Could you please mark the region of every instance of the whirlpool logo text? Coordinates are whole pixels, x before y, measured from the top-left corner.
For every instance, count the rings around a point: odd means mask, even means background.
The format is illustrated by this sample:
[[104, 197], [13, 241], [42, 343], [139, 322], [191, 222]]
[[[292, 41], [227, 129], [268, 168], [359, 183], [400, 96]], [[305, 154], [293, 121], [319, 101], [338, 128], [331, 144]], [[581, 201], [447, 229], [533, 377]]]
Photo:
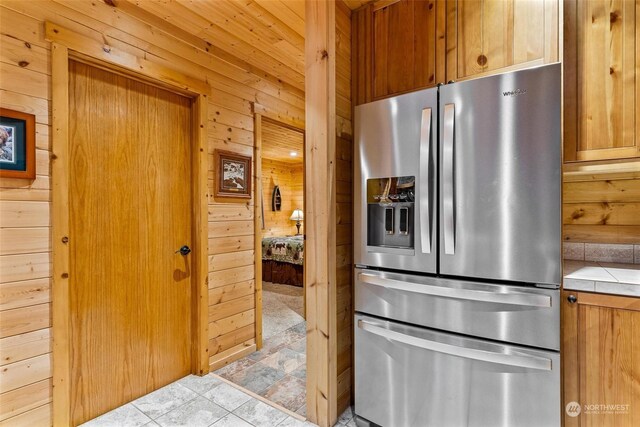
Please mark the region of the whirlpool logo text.
[[528, 90], [524, 89], [515, 89], [515, 90], [503, 92], [503, 96], [508, 97], [515, 97], [526, 94]]

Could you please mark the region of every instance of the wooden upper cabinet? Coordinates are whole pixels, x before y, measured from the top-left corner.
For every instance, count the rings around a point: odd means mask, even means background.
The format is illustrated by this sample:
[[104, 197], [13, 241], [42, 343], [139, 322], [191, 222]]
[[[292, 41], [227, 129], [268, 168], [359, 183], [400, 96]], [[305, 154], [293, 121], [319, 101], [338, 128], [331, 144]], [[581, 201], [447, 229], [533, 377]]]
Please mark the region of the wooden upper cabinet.
[[583, 0], [564, 2], [564, 161], [584, 161], [640, 157], [640, 83], [638, 76], [640, 64], [640, 0]]
[[447, 15], [446, 32], [447, 46], [446, 67], [447, 81], [463, 79], [558, 61], [558, 0], [446, 0]]
[[[391, 95], [434, 86], [438, 83], [436, 76], [437, 9], [435, 0], [416, 0], [414, 1], [399, 1], [376, 10], [376, 5], [373, 6], [373, 98], [375, 99]], [[445, 75], [441, 74], [441, 80]]]
[[352, 98], [356, 105], [393, 95], [429, 87], [452, 80], [456, 81], [479, 76], [558, 61], [559, 0], [380, 0], [354, 11], [352, 15]]
[[352, 15], [352, 73], [353, 97], [355, 105], [402, 93], [435, 86], [445, 81], [445, 3], [440, 0], [401, 0], [397, 1], [381, 0], [354, 11]]

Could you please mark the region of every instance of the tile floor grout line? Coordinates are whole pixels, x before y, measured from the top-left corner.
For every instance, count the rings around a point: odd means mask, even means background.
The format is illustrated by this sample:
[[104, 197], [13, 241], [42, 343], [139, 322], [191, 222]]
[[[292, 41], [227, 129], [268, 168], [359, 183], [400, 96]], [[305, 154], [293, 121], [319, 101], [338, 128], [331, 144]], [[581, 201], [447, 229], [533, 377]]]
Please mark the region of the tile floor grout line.
[[[154, 422], [158, 419], [167, 414], [191, 402], [199, 397], [204, 397], [195, 391], [183, 385], [178, 383], [179, 380], [177, 380], [164, 386], [138, 398], [128, 403], [133, 406]], [[155, 392], [162, 389], [172, 384], [179, 385], [184, 388], [196, 394], [196, 396], [184, 402], [178, 406], [166, 412], [161, 414], [154, 418], [148, 415], [140, 408], [133, 402]]]
[[306, 421], [306, 417], [304, 417], [282, 406], [270, 401], [264, 397], [255, 393], [228, 380], [214, 373], [209, 374], [233, 387], [260, 401], [286, 414], [291, 417], [296, 419], [300, 421]]
[[240, 416], [232, 412], [229, 412], [224, 416], [217, 420], [213, 423], [208, 426], [208, 427], [212, 427], [216, 425], [215, 424], [219, 422], [223, 419], [230, 415], [232, 415], [248, 424], [253, 427], [258, 427], [254, 424], [246, 420]]

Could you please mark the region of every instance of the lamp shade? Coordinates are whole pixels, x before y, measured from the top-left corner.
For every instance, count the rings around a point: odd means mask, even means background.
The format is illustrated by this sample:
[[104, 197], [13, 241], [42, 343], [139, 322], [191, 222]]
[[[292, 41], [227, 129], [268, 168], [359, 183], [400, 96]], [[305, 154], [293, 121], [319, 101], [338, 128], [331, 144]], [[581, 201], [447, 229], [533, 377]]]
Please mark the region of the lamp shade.
[[304, 219], [304, 215], [302, 210], [300, 209], [295, 209], [291, 215], [290, 218], [291, 221], [301, 221]]

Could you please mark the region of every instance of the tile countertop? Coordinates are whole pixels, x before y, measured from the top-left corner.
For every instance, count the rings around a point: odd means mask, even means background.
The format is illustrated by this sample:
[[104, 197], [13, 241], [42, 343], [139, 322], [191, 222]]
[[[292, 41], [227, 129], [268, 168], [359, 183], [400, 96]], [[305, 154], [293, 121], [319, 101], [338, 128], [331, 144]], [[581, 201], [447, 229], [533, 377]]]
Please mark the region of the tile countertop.
[[563, 288], [566, 290], [573, 290], [640, 297], [640, 264], [629, 264], [564, 260], [564, 273]]

